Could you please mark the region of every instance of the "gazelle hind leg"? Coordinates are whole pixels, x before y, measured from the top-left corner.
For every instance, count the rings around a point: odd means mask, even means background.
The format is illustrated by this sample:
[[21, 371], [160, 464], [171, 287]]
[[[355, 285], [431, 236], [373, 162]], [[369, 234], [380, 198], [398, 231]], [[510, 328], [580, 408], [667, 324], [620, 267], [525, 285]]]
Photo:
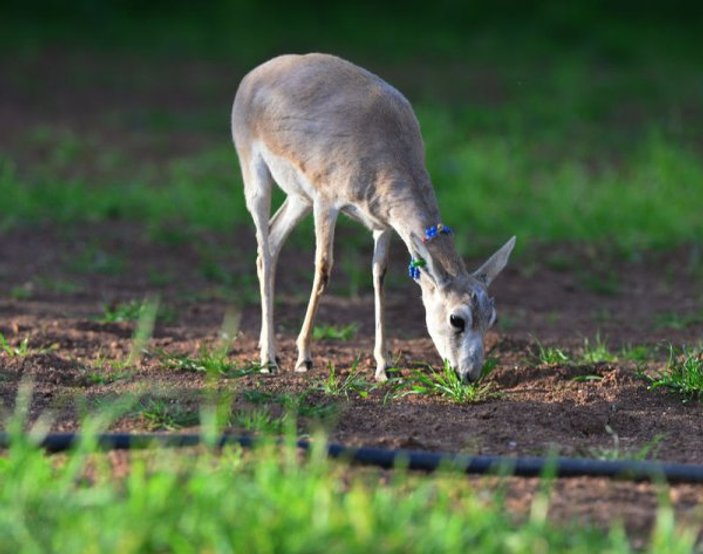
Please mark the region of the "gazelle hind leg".
[[316, 245], [315, 262], [315, 272], [313, 286], [304, 321], [297, 340], [298, 358], [295, 371], [306, 371], [312, 367], [312, 359], [310, 349], [310, 345], [313, 325], [320, 297], [327, 286], [333, 264], [333, 252], [334, 230], [338, 213], [338, 209], [317, 199], [313, 207]]
[[271, 219], [269, 225], [269, 247], [273, 262], [274, 278], [278, 259], [283, 244], [293, 229], [311, 210], [311, 204], [305, 199], [294, 196], [288, 196], [284, 202]]
[[271, 258], [271, 285], [272, 295], [275, 295], [275, 288], [278, 260], [283, 244], [294, 228], [311, 210], [311, 206], [309, 202], [302, 198], [293, 196], [288, 196], [269, 222], [269, 250]]
[[375, 333], [374, 358], [376, 362], [375, 380], [383, 382], [387, 380], [386, 369], [391, 365], [385, 337], [384, 280], [387, 269], [391, 230], [373, 231], [374, 247], [372, 269], [374, 291]]
[[272, 257], [269, 242], [269, 219], [271, 207], [271, 193], [273, 185], [273, 180], [269, 171], [263, 160], [254, 158], [247, 164], [242, 164], [243, 170], [244, 189], [247, 207], [255, 224], [257, 247], [257, 273], [260, 287], [261, 307], [261, 329], [259, 342], [261, 367], [262, 372], [276, 371], [277, 367], [275, 339], [273, 325], [273, 279], [274, 261]]

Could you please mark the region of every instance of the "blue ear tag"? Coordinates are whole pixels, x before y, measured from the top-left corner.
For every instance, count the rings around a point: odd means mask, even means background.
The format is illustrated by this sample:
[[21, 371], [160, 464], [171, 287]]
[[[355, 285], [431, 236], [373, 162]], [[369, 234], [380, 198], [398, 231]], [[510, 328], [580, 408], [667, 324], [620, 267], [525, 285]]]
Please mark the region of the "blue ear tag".
[[437, 237], [438, 234], [443, 234], [448, 235], [452, 234], [452, 229], [440, 223], [439, 224], [428, 227], [425, 230], [425, 234], [423, 239], [423, 243], [429, 241]]
[[408, 268], [408, 273], [411, 278], [415, 280], [419, 279], [420, 275], [420, 268], [425, 267], [427, 262], [422, 258], [418, 258], [416, 259], [411, 257], [411, 259]]

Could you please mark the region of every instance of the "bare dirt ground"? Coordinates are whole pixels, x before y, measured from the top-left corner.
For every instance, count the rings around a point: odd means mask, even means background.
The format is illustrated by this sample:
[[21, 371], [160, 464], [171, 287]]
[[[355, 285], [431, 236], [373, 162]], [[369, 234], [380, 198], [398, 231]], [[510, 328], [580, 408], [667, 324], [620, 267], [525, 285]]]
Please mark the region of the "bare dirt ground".
[[[132, 394], [139, 396], [138, 406], [113, 424], [113, 430], [189, 429], [197, 424], [197, 406], [211, 387], [230, 394], [233, 415], [255, 410], [274, 420], [285, 411], [285, 394], [304, 396], [301, 433], [322, 424], [332, 440], [350, 444], [487, 454], [643, 457], [678, 462], [703, 463], [703, 405], [662, 389], [650, 390], [640, 370], [655, 372], [664, 368], [667, 344], [697, 344], [703, 337], [701, 283], [697, 250], [686, 248], [624, 260], [565, 244], [557, 249], [529, 245], [493, 285], [501, 322], [487, 337], [489, 356], [498, 361], [487, 381], [498, 395], [475, 404], [459, 405], [433, 395], [394, 395], [393, 384], [333, 395], [323, 389], [330, 363], [343, 379], [355, 368], [362, 380], [372, 382], [373, 304], [367, 280], [357, 287], [343, 262], [345, 233], [365, 233], [345, 228], [338, 235], [332, 287], [321, 303], [318, 324], [358, 324], [356, 335], [346, 340], [322, 340], [314, 343], [315, 368], [305, 375], [290, 372], [296, 357], [294, 342], [311, 283], [312, 250], [301, 237], [283, 251], [275, 316], [283, 371], [276, 376], [230, 371], [211, 386], [205, 373], [184, 364], [216, 349], [225, 314], [234, 307], [241, 317], [237, 338], [229, 345], [227, 360], [246, 370], [256, 359], [259, 322], [254, 265], [255, 247], [248, 221], [228, 234], [189, 232], [176, 241], [153, 237], [144, 226], [119, 220], [88, 224], [14, 226], [2, 232], [0, 243], [0, 331], [9, 344], [0, 351], [0, 399], [11, 412], [20, 382], [30, 378], [33, 384], [32, 418], [51, 411], [54, 431], [77, 429], [82, 415], [111, 399]], [[34, 125], [57, 125], [80, 131], [105, 120], [98, 114], [122, 104], [126, 114], [136, 103], [122, 77], [93, 87], [68, 85], [61, 77], [69, 68], [96, 61], [57, 57], [52, 65], [43, 60], [20, 61], [22, 79], [8, 77], [0, 91], [0, 145], [21, 167], [38, 155], [19, 140]], [[552, 493], [552, 515], [606, 525], [619, 518], [636, 537], [644, 537], [658, 506], [657, 489], [651, 485], [593, 479], [558, 480]], [[401, 378], [408, 378], [424, 364], [440, 362], [424, 329], [424, 315], [417, 288], [405, 275], [406, 255], [396, 242], [388, 282], [389, 335]], [[133, 343], [135, 321], [107, 321], [127, 303], [141, 301], [148, 295], [160, 296], [160, 316], [142, 362], [124, 365]], [[592, 346], [598, 335], [615, 355], [632, 346], [650, 347], [646, 362], [619, 359], [596, 363], [541, 363], [536, 355], [540, 344], [557, 346], [578, 359], [587, 339]], [[177, 134], [165, 144], [136, 140], [126, 128], [109, 129], [100, 135], [132, 145], [141, 141], [154, 160], [229, 137]], [[668, 488], [668, 497], [681, 517], [700, 526], [703, 519], [703, 486], [679, 485]], [[508, 504], [524, 513], [538, 486], [538, 481], [513, 479], [509, 485]], [[167, 109], [213, 99], [228, 108], [222, 92], [192, 92], [162, 101]], [[214, 82], [233, 92], [237, 79], [221, 77], [214, 65], [190, 68]], [[27, 94], [34, 76], [47, 78], [53, 95]], [[138, 100], [150, 107], [162, 102], [158, 87]], [[245, 432], [254, 425], [234, 416], [230, 421], [231, 432]], [[186, 79], [186, 69], [173, 70], [173, 79]], [[490, 486], [486, 480], [473, 479], [477, 487]], [[365, 259], [370, 267], [370, 237]]]

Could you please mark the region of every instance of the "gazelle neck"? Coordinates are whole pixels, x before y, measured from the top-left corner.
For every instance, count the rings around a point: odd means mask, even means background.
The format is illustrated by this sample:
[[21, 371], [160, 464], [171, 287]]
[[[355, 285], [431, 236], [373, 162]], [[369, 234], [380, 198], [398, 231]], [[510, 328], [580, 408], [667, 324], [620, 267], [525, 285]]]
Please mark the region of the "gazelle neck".
[[454, 238], [451, 234], [439, 234], [430, 240], [423, 241], [426, 229], [442, 222], [440, 218], [436, 202], [431, 202], [429, 206], [414, 201], [410, 206], [406, 205], [400, 214], [395, 217], [389, 222], [401, 238], [407, 247], [411, 257], [415, 258], [422, 257], [416, 245], [419, 240], [426, 250], [425, 256], [429, 255], [436, 271], [441, 272], [440, 278], [452, 279], [467, 275], [466, 266], [456, 250]]

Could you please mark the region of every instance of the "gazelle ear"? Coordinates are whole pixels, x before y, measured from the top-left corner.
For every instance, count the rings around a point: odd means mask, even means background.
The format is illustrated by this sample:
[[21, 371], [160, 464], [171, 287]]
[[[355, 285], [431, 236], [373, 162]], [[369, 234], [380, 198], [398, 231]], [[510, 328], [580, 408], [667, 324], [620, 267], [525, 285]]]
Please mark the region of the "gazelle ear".
[[411, 256], [415, 259], [419, 259], [423, 260], [425, 265], [420, 271], [420, 278], [426, 278], [436, 287], [442, 286], [441, 280], [434, 266], [434, 263], [426, 246], [418, 236], [413, 233], [410, 234], [411, 248]]
[[477, 270], [473, 273], [473, 277], [482, 282], [487, 288], [498, 274], [503, 270], [507, 263], [516, 241], [516, 237], [514, 235], [510, 240], [497, 251]]

